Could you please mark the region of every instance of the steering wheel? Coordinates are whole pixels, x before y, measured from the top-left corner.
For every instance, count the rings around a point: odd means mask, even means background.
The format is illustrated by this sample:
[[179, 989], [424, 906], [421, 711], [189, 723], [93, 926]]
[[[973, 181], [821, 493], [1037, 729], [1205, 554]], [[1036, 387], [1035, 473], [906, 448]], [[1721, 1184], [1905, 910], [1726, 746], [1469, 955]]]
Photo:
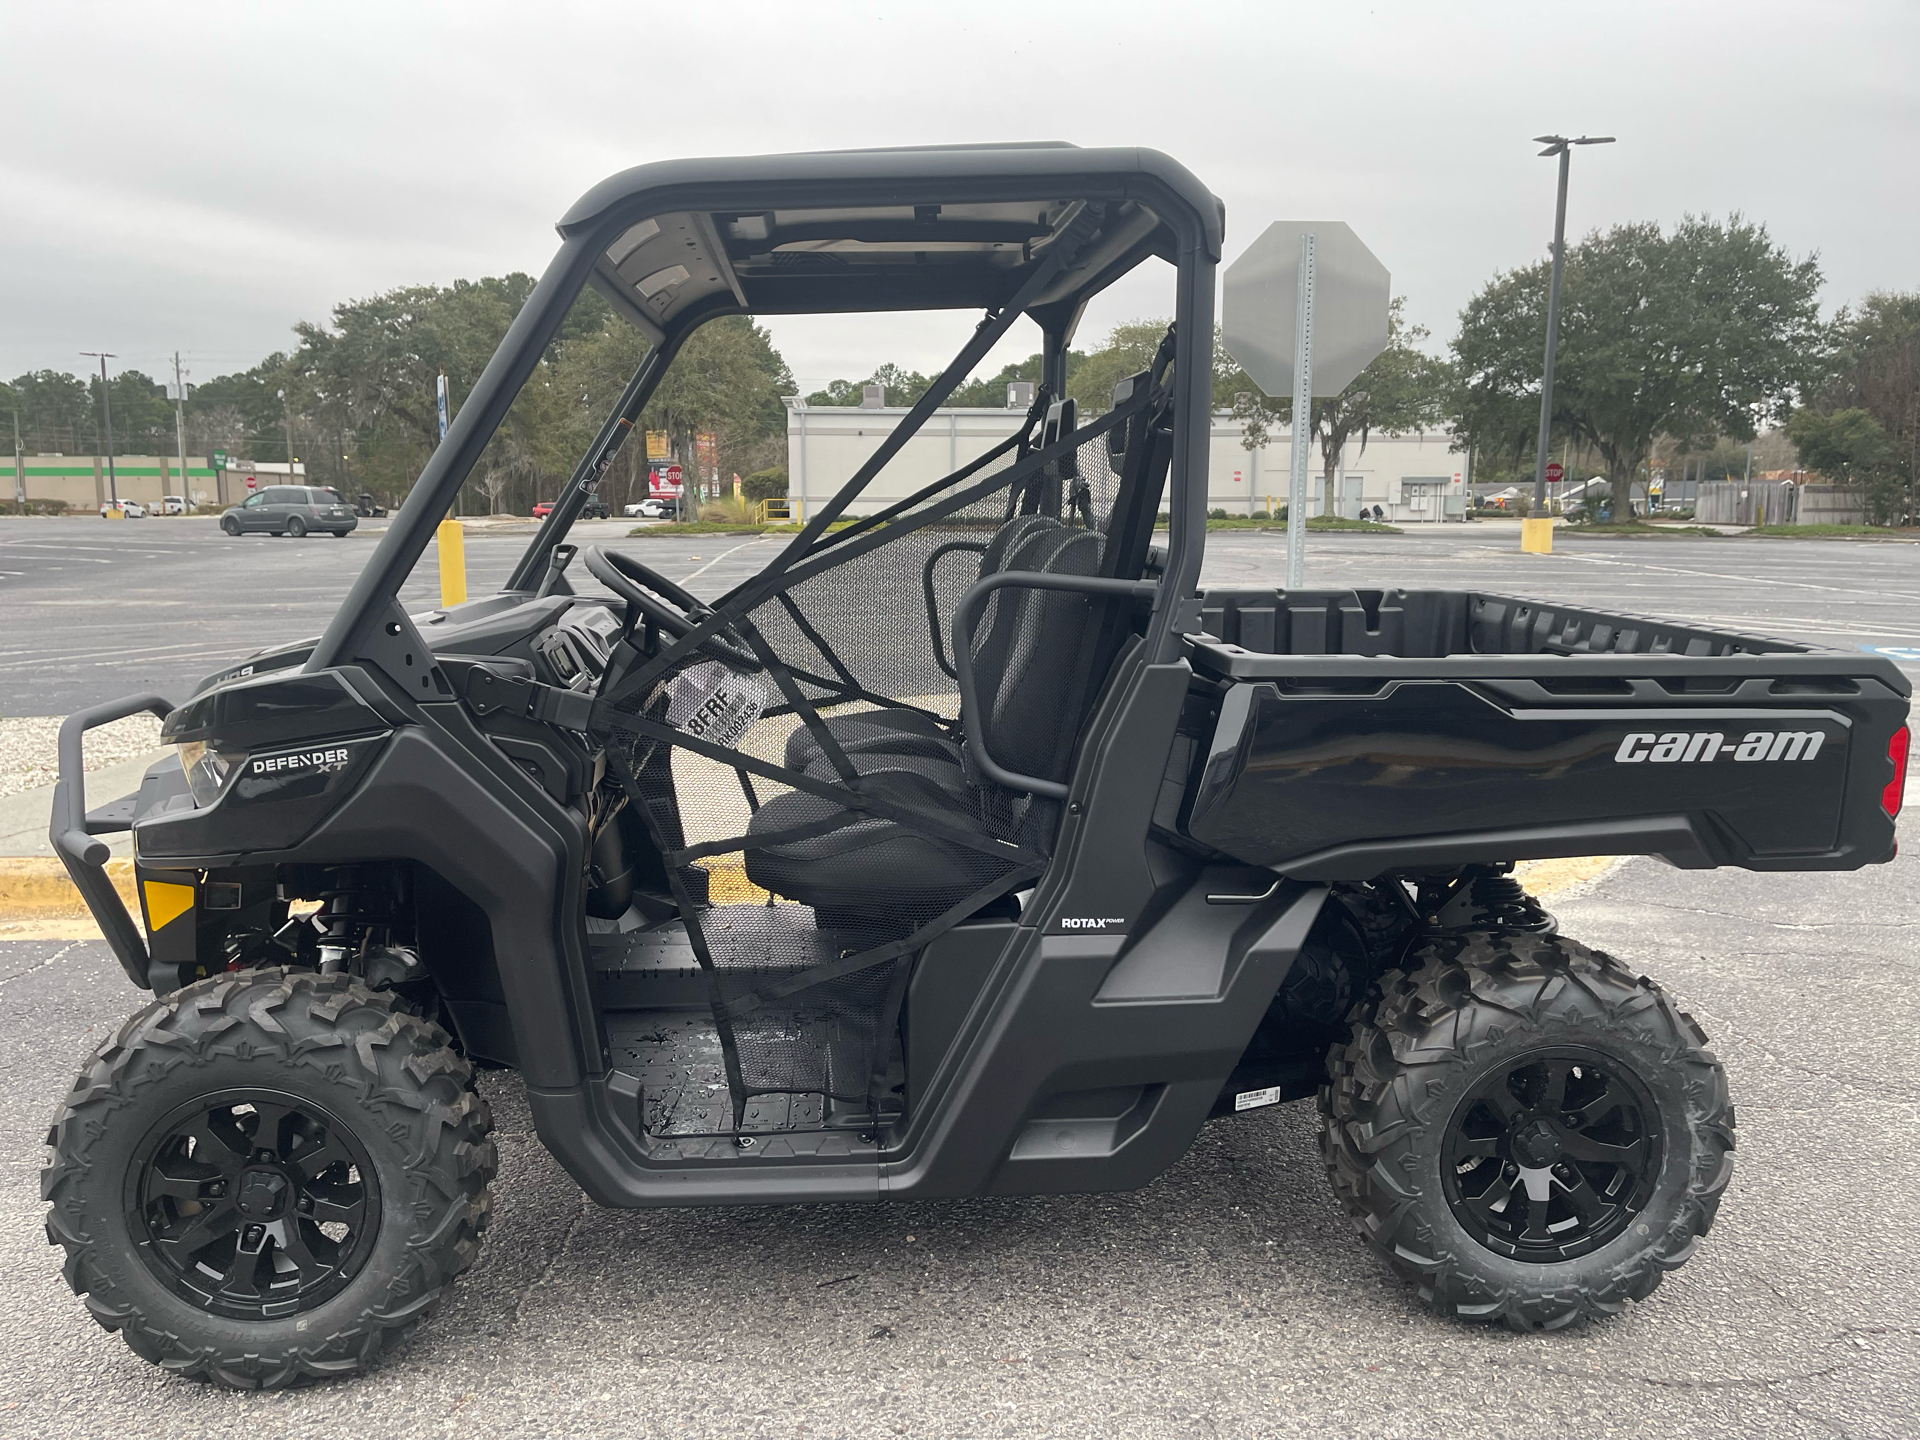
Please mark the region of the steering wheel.
[[[684, 588], [629, 554], [598, 545], [583, 550], [581, 559], [588, 571], [629, 605], [629, 623], [643, 617], [661, 631], [677, 639], [686, 637], [712, 610]], [[733, 664], [754, 671], [762, 668], [759, 658], [729, 630], [707, 638], [701, 647]]]

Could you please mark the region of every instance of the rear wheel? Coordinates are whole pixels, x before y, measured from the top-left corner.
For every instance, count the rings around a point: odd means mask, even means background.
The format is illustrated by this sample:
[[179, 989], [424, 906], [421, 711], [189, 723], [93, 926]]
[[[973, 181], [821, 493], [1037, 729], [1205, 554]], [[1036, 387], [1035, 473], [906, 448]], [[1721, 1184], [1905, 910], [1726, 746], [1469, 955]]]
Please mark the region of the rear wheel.
[[287, 528], [288, 534], [294, 539], [304, 538], [307, 532], [307, 527], [303, 519], [298, 516], [290, 517]]
[[1637, 979], [1613, 958], [1564, 939], [1516, 932], [1480, 932], [1431, 940], [1384, 977], [1374, 1012], [1356, 1010], [1351, 1041], [1329, 1056], [1330, 1084], [1321, 1091], [1321, 1149], [1335, 1188], [1366, 1241], [1440, 1313], [1503, 1322], [1517, 1330], [1553, 1329], [1619, 1309], [1650, 1294], [1665, 1273], [1686, 1262], [1710, 1227], [1730, 1175], [1734, 1120], [1724, 1075], [1698, 1026], [1649, 979]]
[[237, 537], [242, 533], [242, 527], [237, 517], [230, 515], [222, 518], [221, 528], [227, 535]]
[[487, 1106], [470, 1090], [471, 1072], [440, 1029], [405, 1012], [397, 998], [345, 977], [275, 969], [216, 977], [175, 992], [129, 1020], [83, 1069], [47, 1136], [55, 1155], [43, 1174], [49, 1240], [66, 1248], [65, 1278], [103, 1327], [119, 1332], [136, 1354], [177, 1373], [238, 1388], [276, 1387], [359, 1370], [409, 1334], [474, 1257], [491, 1208], [487, 1187], [496, 1165]]

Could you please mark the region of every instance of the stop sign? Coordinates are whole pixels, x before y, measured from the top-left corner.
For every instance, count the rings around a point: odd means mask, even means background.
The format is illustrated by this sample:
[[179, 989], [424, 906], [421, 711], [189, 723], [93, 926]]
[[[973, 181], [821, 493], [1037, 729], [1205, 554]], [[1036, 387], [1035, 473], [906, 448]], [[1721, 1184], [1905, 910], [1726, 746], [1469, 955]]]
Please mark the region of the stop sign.
[[658, 499], [676, 499], [681, 495], [683, 486], [683, 469], [678, 463], [663, 465], [655, 464], [649, 468], [649, 492], [651, 497]]
[[1289, 396], [1293, 390], [1301, 234], [1313, 233], [1316, 243], [1311, 370], [1314, 396], [1333, 396], [1345, 389], [1388, 343], [1391, 290], [1389, 272], [1344, 222], [1273, 222], [1224, 273], [1222, 336], [1224, 347], [1266, 395]]
[[1545, 470], [1545, 478], [1548, 484], [1557, 484], [1561, 482], [1564, 473], [1563, 468], [1558, 462], [1549, 462]]

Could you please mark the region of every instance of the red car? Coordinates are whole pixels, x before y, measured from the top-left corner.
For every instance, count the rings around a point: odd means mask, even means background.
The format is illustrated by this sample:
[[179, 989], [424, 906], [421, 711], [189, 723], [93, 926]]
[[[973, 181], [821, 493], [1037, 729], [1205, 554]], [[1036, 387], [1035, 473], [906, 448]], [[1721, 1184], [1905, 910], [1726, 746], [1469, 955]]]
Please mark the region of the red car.
[[[588, 500], [578, 518], [591, 519], [606, 519], [611, 515], [608, 505], [596, 498]], [[545, 519], [553, 509], [557, 501], [542, 501], [535, 504], [532, 509], [532, 516], [537, 519]]]

